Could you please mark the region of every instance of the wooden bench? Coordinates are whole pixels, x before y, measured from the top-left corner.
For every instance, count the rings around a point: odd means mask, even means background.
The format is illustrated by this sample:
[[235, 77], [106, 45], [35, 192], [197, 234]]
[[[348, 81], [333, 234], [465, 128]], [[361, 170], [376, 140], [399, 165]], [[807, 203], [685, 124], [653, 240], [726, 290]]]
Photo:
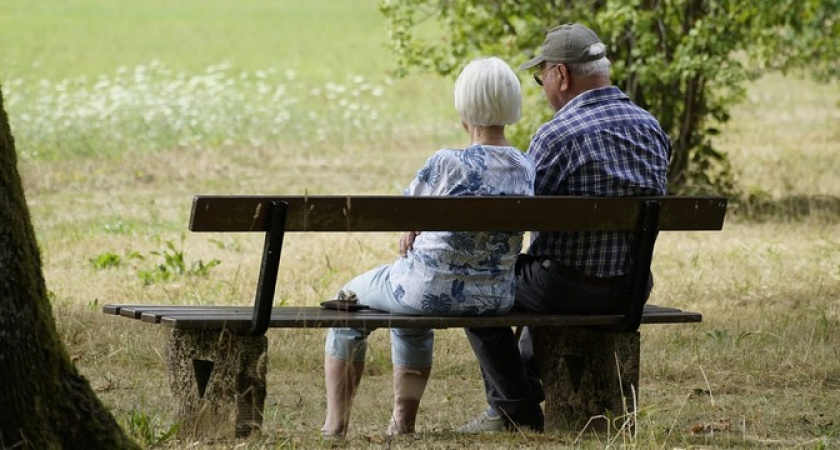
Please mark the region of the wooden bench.
[[[389, 328], [437, 328], [507, 326], [532, 326], [539, 369], [546, 393], [546, 431], [579, 430], [591, 417], [605, 415], [628, 418], [622, 424], [632, 426], [633, 411], [638, 410], [640, 324], [696, 323], [702, 321], [702, 314], [643, 303], [656, 236], [662, 231], [721, 230], [727, 202], [723, 197], [419, 197], [385, 196], [196, 196], [193, 203], [189, 229], [195, 232], [261, 232], [266, 234], [254, 306], [104, 305], [103, 312], [172, 328], [166, 351], [170, 388], [178, 403], [177, 420], [181, 421], [181, 436], [219, 434], [244, 437], [261, 426], [266, 392], [266, 331], [270, 328], [324, 328], [328, 327]], [[633, 253], [632, 292], [623, 315], [554, 315], [515, 313], [499, 316], [404, 316], [369, 310], [346, 312], [310, 307], [273, 307], [273, 301], [283, 240], [286, 232], [373, 232], [411, 230], [434, 231], [508, 231], [531, 230], [556, 231], [618, 231], [635, 233]]]

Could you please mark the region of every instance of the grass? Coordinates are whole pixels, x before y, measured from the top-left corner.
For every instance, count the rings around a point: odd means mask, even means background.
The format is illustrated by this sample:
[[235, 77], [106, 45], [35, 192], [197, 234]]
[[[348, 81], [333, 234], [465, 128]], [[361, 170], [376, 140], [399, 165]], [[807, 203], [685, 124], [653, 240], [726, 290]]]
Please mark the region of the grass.
[[[173, 426], [162, 351], [166, 330], [99, 314], [102, 303], [245, 304], [252, 300], [261, 243], [259, 236], [184, 234], [192, 194], [398, 193], [435, 148], [465, 144], [451, 105], [451, 81], [421, 77], [389, 81], [383, 30], [373, 2], [325, 1], [168, 2], [147, 0], [118, 5], [96, 0], [0, 2], [0, 76], [21, 155], [20, 164], [60, 332], [76, 364], [126, 429], [149, 448]], [[663, 233], [653, 265], [657, 283], [651, 302], [704, 312], [705, 321], [700, 325], [648, 326], [643, 329], [641, 406], [637, 437], [582, 434], [459, 436], [447, 432], [484, 407], [478, 369], [461, 331], [439, 331], [434, 374], [423, 403], [417, 438], [385, 440], [391, 400], [388, 333], [374, 333], [367, 371], [355, 410], [349, 447], [434, 448], [626, 447], [643, 448], [833, 448], [840, 441], [840, 213], [837, 206], [840, 189], [840, 111], [837, 87], [772, 75], [755, 82], [717, 143], [728, 151], [750, 200], [729, 216], [723, 233]], [[269, 384], [264, 434], [250, 441], [200, 444], [209, 448], [328, 448], [318, 437], [323, 414], [323, 330], [270, 331]], [[314, 306], [354, 274], [396, 257], [395, 236], [386, 233], [287, 237], [276, 301]], [[157, 266], [199, 268], [218, 259], [219, 266], [145, 283], [143, 274], [159, 271]], [[274, 134], [269, 124], [284, 110], [289, 118]], [[189, 117], [199, 122], [184, 134], [174, 124]], [[261, 86], [286, 91], [279, 99], [260, 93]], [[164, 439], [163, 447], [182, 448], [189, 444]], [[359, 105], [348, 117], [341, 100]], [[126, 95], [106, 103], [117, 87]], [[144, 111], [160, 115], [144, 123]], [[114, 108], [99, 116], [101, 104]], [[144, 72], [142, 84], [133, 74]]]
[[387, 71], [392, 63], [386, 58], [369, 58], [365, 55], [381, 54], [387, 38], [383, 19], [377, 14], [375, 1], [354, 2], [327, 0], [294, 1], [245, 0], [236, 2], [221, 0], [187, 0], [176, 2], [161, 0], [116, 3], [104, 0], [44, 0], [35, 2], [5, 2], [0, 7], [0, 27], [4, 51], [1, 67], [12, 77], [36, 75], [51, 80], [64, 79], [68, 73], [94, 77], [120, 66], [131, 67], [148, 64], [150, 54], [177, 70], [199, 71], [225, 61], [249, 71], [275, 67], [282, 69], [305, 66], [308, 75], [322, 82], [332, 79], [335, 74], [358, 73], [375, 74]]

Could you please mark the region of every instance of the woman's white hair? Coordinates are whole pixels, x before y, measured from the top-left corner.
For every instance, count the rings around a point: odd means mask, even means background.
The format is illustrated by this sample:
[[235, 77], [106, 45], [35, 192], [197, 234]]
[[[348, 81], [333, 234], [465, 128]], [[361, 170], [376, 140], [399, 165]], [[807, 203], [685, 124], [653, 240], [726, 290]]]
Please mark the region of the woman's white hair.
[[522, 98], [520, 83], [518, 78], [508, 64], [496, 57], [490, 57], [472, 61], [463, 69], [456, 81], [454, 89], [454, 95], [455, 107], [462, 120], [473, 125], [486, 126], [502, 126], [515, 123], [520, 119]]

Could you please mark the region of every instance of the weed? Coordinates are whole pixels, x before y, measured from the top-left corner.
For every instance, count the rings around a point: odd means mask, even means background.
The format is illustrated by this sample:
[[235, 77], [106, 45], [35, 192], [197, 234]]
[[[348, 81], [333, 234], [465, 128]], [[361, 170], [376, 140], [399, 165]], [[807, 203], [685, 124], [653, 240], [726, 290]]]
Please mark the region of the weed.
[[110, 222], [103, 225], [105, 232], [111, 234], [130, 234], [133, 230], [133, 226], [124, 222], [123, 220], [118, 218]]
[[141, 260], [145, 259], [138, 251], [130, 250], [126, 252], [124, 257], [111, 252], [106, 252], [88, 260], [95, 270], [102, 270], [121, 266], [121, 265], [130, 260]]
[[98, 270], [101, 270], [109, 268], [116, 267], [122, 264], [122, 257], [114, 253], [107, 252], [102, 254], [101, 254], [94, 258], [90, 258], [89, 261], [94, 268]]
[[173, 438], [179, 429], [179, 424], [174, 424], [165, 430], [161, 430], [159, 421], [143, 412], [135, 410], [132, 410], [129, 414], [124, 428], [131, 437], [145, 444], [146, 447], [151, 448], [160, 446]]
[[[180, 248], [176, 246], [174, 242], [170, 240], [162, 242], [164, 247], [161, 251], [152, 251], [148, 254], [152, 257], [158, 257], [163, 261], [149, 269], [145, 268], [137, 269], [138, 276], [145, 286], [147, 285], [169, 281], [176, 277], [189, 276], [204, 277], [208, 275], [211, 269], [222, 262], [216, 258], [206, 262], [199, 259], [188, 264], [183, 247], [183, 236], [182, 234]], [[106, 252], [88, 260], [92, 267], [97, 270], [104, 270], [121, 266], [132, 260], [144, 261], [148, 258], [135, 250], [127, 250], [124, 256], [111, 252]]]
[[242, 251], [242, 247], [241, 243], [236, 240], [232, 239], [221, 240], [217, 239], [210, 239], [209, 242], [215, 245], [218, 249], [227, 251], [236, 252]]
[[[217, 259], [213, 259], [205, 263], [202, 259], [188, 263], [185, 256], [183, 248], [177, 248], [171, 239], [164, 242], [164, 249], [160, 251], [153, 251], [149, 254], [162, 258], [162, 262], [151, 269], [138, 270], [138, 275], [145, 285], [169, 281], [175, 277], [184, 276], [189, 276], [204, 277], [208, 275], [211, 269], [222, 262]], [[181, 240], [181, 247], [183, 247], [183, 234]]]

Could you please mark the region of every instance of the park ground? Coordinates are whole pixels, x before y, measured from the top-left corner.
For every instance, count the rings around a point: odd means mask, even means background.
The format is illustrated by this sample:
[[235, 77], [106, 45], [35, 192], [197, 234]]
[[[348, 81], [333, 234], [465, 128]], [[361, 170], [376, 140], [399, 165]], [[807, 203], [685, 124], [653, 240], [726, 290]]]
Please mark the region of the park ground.
[[[167, 330], [100, 314], [104, 303], [246, 304], [252, 301], [261, 243], [260, 237], [185, 232], [193, 194], [398, 194], [433, 150], [466, 144], [451, 104], [451, 81], [418, 75], [403, 79], [390, 78], [382, 28], [374, 6], [352, 7], [338, 1], [209, 3], [148, 1], [133, 3], [128, 14], [104, 1], [52, 2], [0, 4], [0, 81], [15, 135], [26, 194], [42, 253], [45, 276], [60, 333], [74, 362], [127, 431], [146, 447], [193, 448], [325, 448], [318, 432], [323, 418], [323, 330], [270, 330], [269, 381], [263, 434], [246, 442], [186, 443], [164, 438], [173, 425], [172, 401], [168, 394], [163, 348]], [[704, 313], [703, 324], [644, 326], [638, 434], [491, 435], [462, 437], [449, 432], [484, 408], [478, 369], [461, 330], [439, 331], [434, 372], [422, 407], [417, 437], [389, 440], [385, 436], [391, 406], [390, 361], [387, 332], [375, 332], [346, 447], [399, 448], [569, 448], [832, 448], [840, 445], [840, 98], [837, 84], [819, 85], [803, 73], [766, 75], [753, 83], [715, 143], [730, 156], [742, 197], [732, 205], [723, 232], [662, 234], [652, 264], [657, 283], [650, 302]], [[324, 236], [291, 235], [286, 239], [276, 300], [284, 304], [317, 305], [355, 274], [397, 257], [395, 234], [336, 234]], [[318, 58], [322, 41], [339, 42]], [[526, 94], [539, 95], [529, 84]]]

